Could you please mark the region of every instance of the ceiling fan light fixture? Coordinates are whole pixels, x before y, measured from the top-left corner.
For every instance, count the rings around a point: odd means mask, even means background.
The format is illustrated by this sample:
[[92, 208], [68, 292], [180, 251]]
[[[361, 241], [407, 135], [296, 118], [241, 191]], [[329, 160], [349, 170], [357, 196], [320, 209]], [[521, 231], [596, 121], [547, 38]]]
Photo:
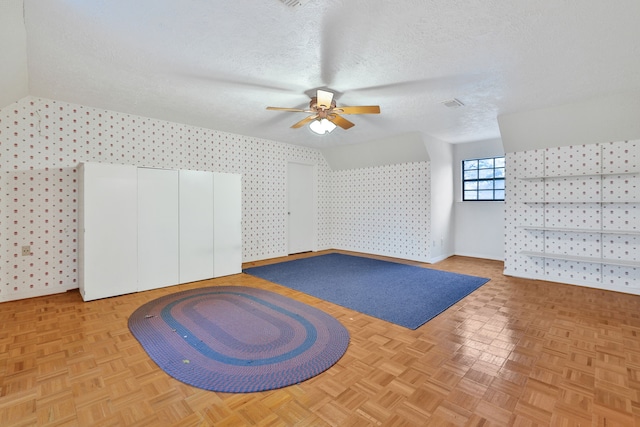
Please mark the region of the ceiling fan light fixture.
[[356, 125], [341, 115], [368, 114], [380, 114], [380, 107], [376, 105], [364, 106], [342, 106], [337, 108], [333, 93], [328, 91], [317, 89], [315, 97], [311, 97], [308, 109], [276, 107], [267, 106], [267, 110], [285, 111], [292, 112], [301, 112], [310, 114], [290, 127], [295, 129], [301, 128], [308, 124], [311, 130], [315, 133], [321, 135], [331, 132], [337, 127], [347, 130]]
[[321, 122], [323, 122], [324, 127], [326, 132], [329, 133], [336, 129], [336, 125], [334, 123], [327, 119], [322, 119]]
[[309, 128], [315, 133], [319, 135], [324, 135], [325, 133], [329, 133], [333, 131], [336, 127], [336, 125], [324, 117], [323, 119], [318, 120], [314, 120], [309, 124]]

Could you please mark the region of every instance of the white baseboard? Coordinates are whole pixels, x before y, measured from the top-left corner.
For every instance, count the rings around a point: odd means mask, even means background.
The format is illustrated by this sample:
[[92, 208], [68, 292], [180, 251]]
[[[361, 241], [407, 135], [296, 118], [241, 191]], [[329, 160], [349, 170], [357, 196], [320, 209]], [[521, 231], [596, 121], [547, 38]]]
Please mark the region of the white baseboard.
[[476, 258], [486, 259], [498, 261], [504, 261], [504, 257], [494, 256], [485, 254], [457, 252], [454, 255], [467, 257]]
[[381, 256], [400, 259], [427, 263], [431, 263], [430, 259], [416, 257], [416, 258], [407, 257], [406, 255], [381, 252], [371, 251], [355, 248], [344, 248], [335, 247], [330, 249], [340, 250], [365, 254], [372, 255]]
[[425, 262], [427, 262], [431, 264], [435, 264], [436, 263], [444, 260], [454, 255], [455, 254], [445, 254], [437, 257], [432, 258], [429, 260]]
[[45, 296], [58, 294], [66, 292], [73, 289], [78, 289], [77, 288], [64, 289], [56, 288], [50, 289], [44, 289], [34, 290], [30, 289], [29, 292], [17, 292], [9, 294], [5, 294], [0, 298], [0, 302], [5, 302], [26, 299]]

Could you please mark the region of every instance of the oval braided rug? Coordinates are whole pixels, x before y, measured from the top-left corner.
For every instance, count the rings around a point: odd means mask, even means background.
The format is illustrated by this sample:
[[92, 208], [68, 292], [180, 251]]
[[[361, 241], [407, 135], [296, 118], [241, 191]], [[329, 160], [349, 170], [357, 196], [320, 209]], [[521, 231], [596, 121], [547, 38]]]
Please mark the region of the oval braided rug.
[[237, 286], [223, 286], [194, 289], [167, 295], [142, 305], [128, 318], [130, 330], [156, 364], [171, 376], [187, 384], [207, 390], [226, 392], [252, 392], [273, 389], [295, 384], [319, 374], [337, 362], [345, 352], [349, 342], [349, 333], [335, 318], [315, 308], [275, 293], [259, 289]]

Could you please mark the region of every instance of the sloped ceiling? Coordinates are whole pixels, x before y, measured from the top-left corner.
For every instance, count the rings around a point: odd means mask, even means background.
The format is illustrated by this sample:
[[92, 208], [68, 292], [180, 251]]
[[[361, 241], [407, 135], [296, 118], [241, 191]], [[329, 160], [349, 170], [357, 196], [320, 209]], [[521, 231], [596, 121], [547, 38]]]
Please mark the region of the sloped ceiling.
[[26, 35], [24, 24], [22, 0], [0, 1], [0, 109], [28, 95], [28, 81]]
[[[485, 1], [419, 0], [396, 2], [384, 0], [311, 0], [302, 7], [288, 7], [279, 0], [241, 1], [211, 0], [170, 1], [166, 0], [24, 0], [29, 86], [32, 95], [295, 144], [321, 148], [372, 141], [416, 131], [451, 144], [499, 137], [497, 115], [543, 108], [611, 94], [640, 91], [640, 3], [636, 0], [575, 0]], [[305, 128], [291, 130], [290, 126], [305, 116], [301, 113], [266, 111], [267, 106], [304, 108], [318, 87], [334, 91], [339, 105], [381, 105], [381, 115], [348, 116], [357, 125], [346, 131], [339, 129], [320, 138]], [[440, 102], [457, 97], [465, 107], [447, 110]]]

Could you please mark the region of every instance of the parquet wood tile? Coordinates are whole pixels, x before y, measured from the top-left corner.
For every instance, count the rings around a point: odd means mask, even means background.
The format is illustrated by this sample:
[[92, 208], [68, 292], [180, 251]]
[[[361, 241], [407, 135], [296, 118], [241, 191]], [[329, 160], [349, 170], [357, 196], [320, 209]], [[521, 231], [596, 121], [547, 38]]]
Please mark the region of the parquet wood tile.
[[[77, 290], [62, 294], [0, 304], [0, 426], [414, 426], [640, 426], [640, 296], [503, 276], [501, 262], [459, 257], [454, 257], [426, 267], [488, 277], [491, 281], [417, 330], [410, 330], [244, 274], [84, 303]], [[128, 330], [127, 317], [143, 303], [178, 290], [217, 285], [253, 286], [276, 292], [316, 307], [338, 318], [351, 333], [350, 345], [342, 359], [325, 372], [303, 383], [277, 390], [246, 394], [215, 393], [193, 388], [170, 378], [154, 364]], [[423, 265], [412, 261], [394, 260], [412, 265]], [[261, 265], [281, 259], [250, 263]], [[316, 255], [304, 254], [284, 259]]]

